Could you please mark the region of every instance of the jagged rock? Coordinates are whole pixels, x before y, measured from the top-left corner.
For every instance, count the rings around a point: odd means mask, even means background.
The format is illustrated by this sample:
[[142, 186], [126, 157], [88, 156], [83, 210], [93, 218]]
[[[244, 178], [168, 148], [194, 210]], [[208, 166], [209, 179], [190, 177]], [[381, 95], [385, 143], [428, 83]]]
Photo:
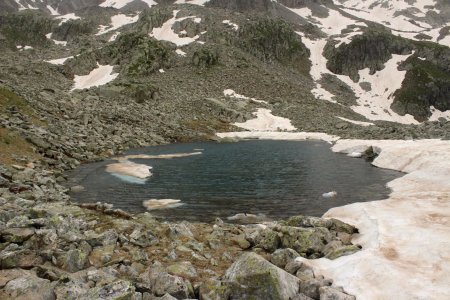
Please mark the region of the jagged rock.
[[64, 258], [63, 269], [64, 269], [70, 272], [76, 272], [85, 268], [86, 268], [89, 262], [88, 257], [89, 253], [84, 252], [79, 249], [73, 249], [75, 250], [70, 250], [65, 254]]
[[231, 292], [230, 291], [229, 285], [220, 281], [212, 279], [210, 279], [200, 285], [199, 290], [199, 296], [201, 300], [217, 300], [228, 299], [229, 296]]
[[[271, 262], [275, 265], [281, 268], [285, 268], [286, 264], [287, 264], [291, 261], [300, 256], [295, 250], [288, 248], [284, 249], [278, 249], [273, 253], [272, 254], [271, 258]], [[288, 272], [292, 274], [294, 272]]]
[[231, 299], [283, 299], [287, 299], [297, 294], [299, 287], [299, 280], [295, 277], [267, 261], [260, 256], [254, 253], [244, 253], [225, 273], [224, 280], [233, 284], [230, 294]]
[[305, 228], [286, 226], [281, 226], [278, 230], [282, 233], [281, 242], [282, 247], [291, 248], [298, 252], [301, 255], [305, 257], [318, 257], [323, 256], [322, 252], [326, 244], [332, 240], [332, 235], [327, 229], [323, 227]]
[[337, 219], [332, 218], [331, 220], [332, 224], [330, 228], [332, 230], [338, 232], [344, 232], [350, 234], [358, 233], [358, 229], [355, 227], [349, 224], [343, 222]]
[[327, 253], [325, 257], [331, 259], [335, 259], [342, 256], [350, 255], [357, 252], [361, 250], [361, 246], [357, 245], [348, 245], [346, 246], [342, 246], [331, 250]]
[[0, 292], [0, 296], [3, 294], [4, 297], [13, 299], [22, 300], [34, 299], [39, 300], [52, 300], [56, 299], [54, 292], [54, 285], [48, 280], [39, 278], [33, 275], [28, 275], [30, 276], [19, 277], [12, 280], [7, 283], [2, 292]]
[[278, 247], [280, 243], [280, 238], [277, 232], [274, 231], [268, 228], [259, 231], [258, 234], [255, 239], [255, 247], [259, 247], [271, 252], [275, 251]]
[[169, 274], [178, 276], [186, 278], [193, 278], [197, 277], [197, 272], [195, 268], [192, 264], [191, 262], [185, 261], [186, 262], [181, 262], [171, 265], [167, 267], [167, 271]]
[[161, 266], [155, 265], [157, 266], [152, 266], [145, 272], [140, 276], [141, 287], [147, 289], [157, 296], [162, 296], [167, 293], [179, 299], [184, 299], [188, 298], [193, 295], [193, 290], [192, 286], [190, 282], [178, 276], [168, 274]]
[[300, 216], [294, 216], [289, 218], [285, 221], [280, 222], [286, 226], [301, 227], [324, 227], [329, 229], [331, 228], [333, 223], [332, 220], [317, 217], [298, 215]]
[[311, 278], [313, 279], [300, 280], [300, 292], [311, 298], [315, 299], [319, 299], [320, 295], [319, 290], [322, 287], [327, 287], [331, 285], [333, 281], [325, 279], [321, 279]]
[[320, 298], [320, 300], [355, 300], [356, 298], [355, 296], [349, 295], [340, 290], [332, 287], [326, 286], [319, 288]]
[[15, 251], [7, 251], [3, 250], [0, 254], [0, 266], [2, 269], [17, 268], [31, 268], [39, 265], [43, 263], [42, 258], [34, 251], [26, 249]]
[[7, 228], [1, 232], [1, 235], [4, 240], [8, 242], [15, 243], [22, 243], [30, 238], [35, 232], [34, 228]]

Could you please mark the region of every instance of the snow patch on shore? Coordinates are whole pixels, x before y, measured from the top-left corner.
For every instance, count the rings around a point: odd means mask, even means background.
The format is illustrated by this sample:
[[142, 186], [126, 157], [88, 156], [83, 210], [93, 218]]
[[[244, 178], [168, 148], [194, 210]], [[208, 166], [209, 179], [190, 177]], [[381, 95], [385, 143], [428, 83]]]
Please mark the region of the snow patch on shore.
[[317, 273], [334, 280], [334, 284], [344, 287], [347, 292], [354, 295], [359, 299], [450, 299], [449, 279], [450, 275], [450, 179], [450, 141], [432, 140], [407, 141], [401, 140], [391, 141], [385, 140], [339, 140], [331, 150], [346, 153], [363, 152], [371, 145], [380, 152], [373, 164], [378, 167], [396, 170], [409, 173], [387, 184], [393, 191], [388, 200], [357, 203], [331, 209], [323, 217], [337, 218], [359, 228], [360, 233], [352, 242], [362, 245], [362, 251], [333, 260], [323, 258], [315, 260], [301, 260], [312, 266]]
[[244, 129], [251, 131], [293, 131], [297, 129], [291, 124], [291, 122], [289, 119], [272, 115], [271, 110], [265, 109], [260, 107], [254, 114], [256, 118], [248, 120], [242, 123], [234, 123], [233, 125], [237, 126]]
[[221, 138], [225, 138], [243, 140], [249, 139], [268, 140], [287, 140], [294, 141], [317, 140], [327, 141], [325, 142], [331, 143], [339, 139], [339, 137], [331, 135], [325, 133], [313, 132], [288, 132], [266, 131], [253, 132], [249, 131], [245, 131], [241, 132], [229, 132], [217, 133], [217, 136]]
[[181, 200], [175, 199], [151, 199], [143, 201], [143, 206], [149, 210], [172, 208], [178, 207], [182, 205]]
[[116, 79], [119, 73], [113, 73], [113, 66], [107, 65], [101, 65], [97, 63], [97, 68], [93, 70], [87, 75], [83, 75], [81, 76], [75, 75], [74, 80], [74, 86], [71, 91], [78, 89], [85, 89], [99, 86], [104, 85]]

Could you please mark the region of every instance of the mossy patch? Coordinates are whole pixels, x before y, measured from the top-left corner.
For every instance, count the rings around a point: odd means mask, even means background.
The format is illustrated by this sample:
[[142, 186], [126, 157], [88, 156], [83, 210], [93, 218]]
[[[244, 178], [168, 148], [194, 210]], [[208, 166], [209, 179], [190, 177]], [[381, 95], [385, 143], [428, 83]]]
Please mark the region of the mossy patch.
[[4, 164], [9, 165], [17, 163], [15, 160], [15, 157], [27, 157], [33, 159], [37, 159], [41, 156], [34, 152], [32, 146], [23, 138], [16, 132], [10, 130], [5, 128], [0, 128], [0, 164]]

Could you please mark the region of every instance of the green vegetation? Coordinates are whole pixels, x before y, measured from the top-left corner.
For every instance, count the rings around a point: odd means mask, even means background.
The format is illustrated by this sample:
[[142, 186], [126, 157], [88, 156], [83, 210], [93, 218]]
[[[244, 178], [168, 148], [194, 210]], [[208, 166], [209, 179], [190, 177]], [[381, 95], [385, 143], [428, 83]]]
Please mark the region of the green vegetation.
[[45, 35], [51, 31], [54, 22], [41, 13], [32, 11], [25, 11], [19, 13], [0, 16], [0, 33], [5, 37], [7, 46], [13, 48], [17, 45], [26, 45], [36, 47], [47, 45], [49, 42]]
[[280, 19], [260, 18], [250, 21], [243, 25], [239, 32], [237, 42], [239, 47], [267, 62], [272, 62], [277, 61], [286, 65], [292, 66], [304, 72], [308, 73], [310, 68], [310, 63], [309, 58], [310, 52], [308, 48], [302, 43], [301, 38], [293, 29], [290, 24]]
[[129, 75], [144, 75], [149, 74], [161, 68], [169, 66], [173, 54], [171, 50], [160, 42], [149, 37], [145, 34], [141, 33], [130, 33], [126, 34], [120, 35], [117, 41], [101, 50], [101, 56], [108, 60], [112, 60], [112, 64], [119, 64]]

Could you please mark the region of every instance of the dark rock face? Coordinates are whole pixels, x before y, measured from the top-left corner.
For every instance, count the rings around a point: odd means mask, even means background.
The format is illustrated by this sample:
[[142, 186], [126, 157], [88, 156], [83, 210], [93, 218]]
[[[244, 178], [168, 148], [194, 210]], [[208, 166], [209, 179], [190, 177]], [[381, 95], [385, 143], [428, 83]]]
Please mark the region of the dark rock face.
[[211, 7], [215, 7], [242, 12], [251, 11], [258, 11], [263, 12], [268, 10], [274, 6], [271, 0], [210, 0], [205, 6]]
[[239, 31], [239, 39], [238, 46], [253, 54], [259, 58], [267, 62], [277, 61], [301, 70], [305, 74], [309, 74], [310, 64], [309, 57], [310, 53], [309, 49], [302, 43], [301, 38], [297, 35], [289, 24], [281, 20], [275, 20], [268, 18], [259, 18], [251, 22], [246, 23]]

